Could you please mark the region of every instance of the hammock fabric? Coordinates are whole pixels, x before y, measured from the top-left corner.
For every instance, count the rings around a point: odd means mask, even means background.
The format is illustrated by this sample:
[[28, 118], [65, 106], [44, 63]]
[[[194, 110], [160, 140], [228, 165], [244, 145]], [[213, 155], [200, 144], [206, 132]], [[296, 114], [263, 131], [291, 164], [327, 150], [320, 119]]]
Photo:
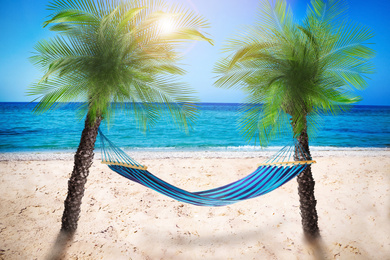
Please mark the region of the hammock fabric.
[[[202, 206], [222, 206], [257, 197], [265, 194], [281, 186], [289, 181], [302, 172], [310, 164], [315, 163], [305, 151], [297, 143], [293, 146], [285, 146], [273, 157], [264, 163], [259, 165], [257, 169], [252, 173], [241, 179], [232, 183], [216, 188], [208, 190], [196, 192], [192, 192], [181, 189], [170, 184], [157, 177], [148, 171], [146, 167], [137, 162], [116, 146], [99, 130], [101, 142], [102, 156], [102, 163], [107, 164], [109, 168], [128, 179], [152, 189], [176, 200], [195, 205]], [[291, 161], [291, 156], [294, 151], [300, 155], [300, 161]]]

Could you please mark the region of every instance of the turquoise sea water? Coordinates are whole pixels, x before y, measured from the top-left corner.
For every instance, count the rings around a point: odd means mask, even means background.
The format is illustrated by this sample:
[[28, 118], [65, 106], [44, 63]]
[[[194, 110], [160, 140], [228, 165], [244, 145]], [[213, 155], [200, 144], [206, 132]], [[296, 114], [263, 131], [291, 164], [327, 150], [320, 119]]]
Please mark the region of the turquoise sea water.
[[[193, 130], [186, 134], [175, 127], [169, 120], [163, 119], [151, 131], [144, 133], [139, 130], [132, 118], [121, 112], [116, 113], [108, 128], [104, 123], [102, 129], [111, 140], [119, 146], [129, 149], [174, 151], [183, 150], [237, 150], [241, 151], [262, 149], [253, 142], [248, 143], [239, 133], [237, 129], [237, 124], [239, 104], [201, 103], [199, 107], [200, 112]], [[31, 103], [0, 103], [0, 152], [18, 152], [41, 151], [74, 151], [77, 147], [84, 122], [78, 118], [74, 105], [69, 105], [42, 115], [35, 115], [31, 112], [35, 104]], [[310, 140], [310, 146], [333, 148], [331, 147], [390, 148], [390, 106], [356, 106], [344, 113], [336, 116], [324, 115], [322, 126], [314, 139]], [[290, 129], [286, 129], [283, 135], [277, 138], [268, 145], [272, 147], [282, 146], [291, 141]]]

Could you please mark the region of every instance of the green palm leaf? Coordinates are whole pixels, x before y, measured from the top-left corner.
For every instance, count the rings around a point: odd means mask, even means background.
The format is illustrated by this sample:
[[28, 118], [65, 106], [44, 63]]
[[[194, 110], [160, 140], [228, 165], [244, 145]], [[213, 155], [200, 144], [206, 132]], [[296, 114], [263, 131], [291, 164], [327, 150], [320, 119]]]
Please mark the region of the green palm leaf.
[[[176, 76], [186, 73], [177, 63], [180, 55], [177, 48], [185, 40], [203, 40], [212, 43], [200, 30], [208, 27], [207, 21], [189, 10], [176, 5], [168, 5], [162, 1], [147, 0], [119, 1], [90, 0], [72, 1], [54, 0], [47, 7], [53, 13], [43, 25], [62, 34], [48, 40], [39, 41], [35, 48], [35, 53], [30, 59], [44, 73], [41, 79], [28, 90], [27, 94], [37, 96], [40, 102], [34, 110], [39, 113], [52, 109], [65, 102], [78, 101], [87, 102], [81, 109], [83, 115], [88, 112], [92, 121], [97, 117], [102, 116], [109, 120], [114, 110], [111, 102], [128, 102], [140, 126], [145, 130], [153, 126], [164, 113], [169, 114], [175, 124], [186, 130], [193, 125], [197, 114], [194, 102], [199, 101], [194, 96], [194, 92]], [[175, 31], [168, 35], [162, 33], [159, 26], [159, 20], [165, 16], [170, 17], [174, 25]]]
[[364, 89], [367, 85], [367, 75], [374, 72], [370, 59], [374, 56], [374, 51], [368, 47], [367, 41], [371, 39], [373, 35], [369, 28], [350, 22], [346, 18], [346, 5], [344, 1], [336, 0], [313, 0], [308, 9], [307, 16], [300, 25], [294, 22], [292, 12], [285, 1], [267, 2], [263, 3], [258, 22], [254, 27], [247, 26], [246, 30], [228, 41], [223, 50], [227, 55], [215, 64], [214, 71], [218, 76], [214, 84], [218, 87], [242, 89], [247, 97], [241, 111], [241, 118], [238, 123], [242, 134], [249, 140], [259, 140], [261, 144], [267, 144], [271, 138], [287, 125], [292, 124], [295, 137], [299, 136], [308, 122], [312, 135], [319, 127], [320, 115], [324, 113], [337, 113], [346, 109], [346, 105], [356, 103], [361, 99], [353, 93], [353, 89]]

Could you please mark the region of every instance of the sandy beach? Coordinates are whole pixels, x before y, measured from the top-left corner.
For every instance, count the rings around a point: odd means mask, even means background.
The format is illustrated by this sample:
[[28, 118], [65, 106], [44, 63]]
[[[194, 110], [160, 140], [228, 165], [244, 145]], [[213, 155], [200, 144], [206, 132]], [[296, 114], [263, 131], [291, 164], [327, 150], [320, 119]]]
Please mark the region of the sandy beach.
[[[67, 259], [314, 259], [313, 251], [303, 242], [296, 180], [291, 181], [277, 190], [258, 198], [224, 207], [211, 208], [188, 205], [173, 200], [130, 181], [109, 170], [107, 166], [100, 163], [98, 154], [91, 168], [84, 198], [79, 226], [74, 242], [68, 249]], [[372, 151], [366, 150], [314, 151], [312, 156], [318, 163], [312, 167], [316, 185], [315, 192], [318, 203], [317, 207], [325, 257], [329, 259], [390, 259], [390, 151], [385, 149]], [[60, 220], [67, 189], [67, 181], [73, 167], [72, 154], [58, 154], [54, 157], [40, 154], [8, 154], [0, 154], [0, 259], [43, 259], [50, 251], [60, 227]], [[265, 154], [240, 152], [224, 153], [191, 152], [184, 154], [155, 153], [151, 156], [145, 153], [136, 155], [135, 159], [140, 160], [153, 173], [175, 185], [192, 191], [212, 188], [231, 182], [252, 172]]]

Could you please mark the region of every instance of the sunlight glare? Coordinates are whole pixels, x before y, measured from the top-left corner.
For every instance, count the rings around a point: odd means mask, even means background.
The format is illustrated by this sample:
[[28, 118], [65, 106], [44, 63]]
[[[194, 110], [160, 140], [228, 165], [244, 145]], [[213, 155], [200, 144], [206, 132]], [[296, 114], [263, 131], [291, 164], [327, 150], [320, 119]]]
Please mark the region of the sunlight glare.
[[174, 24], [172, 22], [170, 18], [165, 17], [159, 21], [159, 25], [160, 29], [163, 34], [168, 34], [173, 32], [175, 28], [174, 29]]

